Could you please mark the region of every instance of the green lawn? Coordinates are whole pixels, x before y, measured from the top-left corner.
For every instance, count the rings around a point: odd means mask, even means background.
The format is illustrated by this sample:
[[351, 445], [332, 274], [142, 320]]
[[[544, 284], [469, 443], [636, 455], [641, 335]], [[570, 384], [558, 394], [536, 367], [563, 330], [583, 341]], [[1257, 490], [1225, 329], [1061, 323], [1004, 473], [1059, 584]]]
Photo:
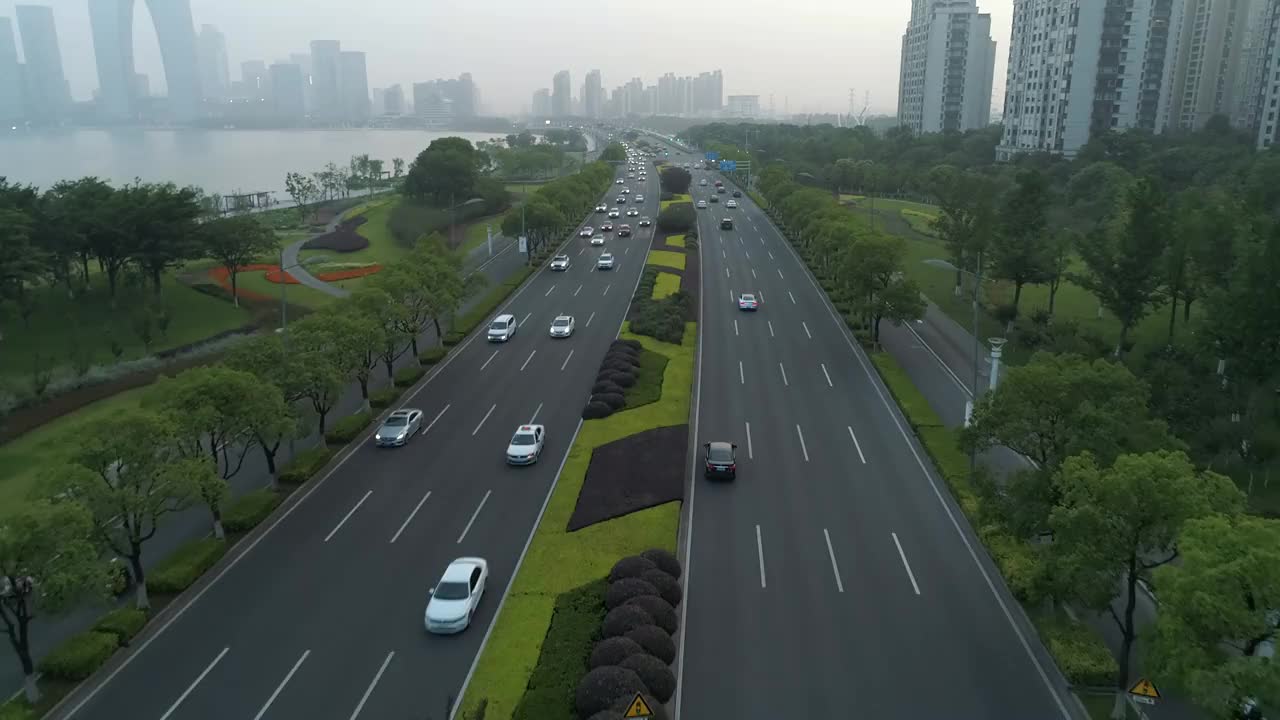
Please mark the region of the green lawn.
[[671, 205], [675, 203], [686, 202], [691, 202], [691, 195], [687, 194], [675, 194], [668, 200], [664, 200], [660, 201], [660, 210], [664, 210]]
[[660, 250], [651, 250], [647, 259], [646, 264], [658, 266], [663, 266], [683, 271], [685, 268], [685, 256], [683, 252], [679, 252]]
[[[320, 254], [335, 262], [354, 263], [377, 263], [385, 265], [395, 262], [407, 254], [409, 250], [396, 242], [389, 229], [388, 222], [391, 211], [400, 199], [373, 200], [363, 212], [367, 220], [356, 229], [359, 234], [369, 240], [369, 246], [364, 249], [350, 253], [335, 253], [323, 250], [302, 250], [298, 256], [303, 260]], [[360, 214], [360, 208], [355, 208], [348, 218]]]
[[495, 239], [501, 235], [501, 228], [502, 214], [479, 218], [467, 227], [464, 233], [462, 244], [454, 252], [464, 257], [477, 248], [483, 246], [487, 241], [486, 225], [491, 225]]
[[[320, 309], [338, 298], [300, 284], [292, 284], [285, 290], [287, 302], [291, 305], [299, 305], [312, 309]], [[240, 289], [254, 292], [271, 297], [278, 298], [281, 292], [281, 285], [266, 280], [266, 274], [262, 272], [246, 272], [238, 275], [237, 284]], [[316, 273], [323, 272], [323, 263], [310, 267], [311, 271]], [[358, 281], [342, 281], [339, 285], [344, 283]]]
[[113, 417], [123, 411], [137, 407], [150, 387], [144, 387], [115, 395], [84, 407], [74, 412], [52, 421], [0, 446], [0, 520], [20, 509], [40, 479], [43, 471], [56, 465], [78, 446], [78, 431], [82, 426], [109, 423]]
[[523, 694], [540, 653], [558, 595], [607, 575], [616, 560], [654, 546], [674, 551], [681, 504], [672, 502], [569, 533], [565, 531], [583, 484], [593, 449], [643, 431], [688, 422], [697, 324], [687, 323], [681, 346], [672, 345], [629, 333], [625, 327], [621, 337], [640, 341], [645, 349], [668, 356], [660, 401], [616, 413], [608, 418], [585, 421], [564, 465], [553, 494], [504, 605], [462, 701], [463, 713], [472, 712], [482, 699], [488, 699], [487, 717], [509, 718]]
[[652, 294], [652, 299], [659, 300], [667, 297], [678, 291], [680, 287], [681, 277], [672, 273], [660, 272], [657, 276], [655, 285]]
[[[122, 360], [134, 359], [147, 354], [135, 330], [134, 319], [140, 309], [154, 300], [150, 287], [119, 287], [115, 308], [108, 299], [105, 278], [100, 274], [91, 275], [92, 288], [87, 296], [73, 302], [61, 288], [45, 287], [34, 290], [36, 309], [26, 326], [12, 309], [0, 316], [0, 330], [4, 351], [0, 353], [0, 376], [27, 381], [37, 364], [43, 367], [71, 365], [71, 358], [78, 348], [96, 364], [115, 363], [109, 339], [113, 335], [123, 349]], [[218, 333], [247, 324], [251, 320], [249, 312], [222, 300], [196, 291], [168, 276], [162, 279], [162, 297], [172, 316], [166, 333], [153, 343], [152, 352], [193, 343]]]

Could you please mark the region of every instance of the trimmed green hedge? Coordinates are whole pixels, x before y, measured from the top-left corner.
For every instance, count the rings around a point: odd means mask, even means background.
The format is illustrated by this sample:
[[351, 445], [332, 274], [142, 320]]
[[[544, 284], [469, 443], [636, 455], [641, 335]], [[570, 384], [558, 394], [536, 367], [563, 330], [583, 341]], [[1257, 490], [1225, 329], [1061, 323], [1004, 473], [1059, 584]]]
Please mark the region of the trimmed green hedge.
[[119, 646], [127, 646], [132, 639], [145, 625], [148, 619], [147, 615], [144, 611], [129, 607], [122, 607], [105, 615], [92, 627], [94, 631], [111, 634], [117, 637]]
[[323, 446], [306, 450], [301, 452], [282, 469], [278, 478], [280, 482], [296, 485], [304, 483], [321, 470], [336, 454], [336, 450]]
[[393, 386], [370, 392], [370, 404], [371, 408], [378, 410], [384, 409], [391, 406], [400, 396], [405, 388]]
[[16, 697], [8, 702], [0, 705], [0, 720], [38, 720], [39, 716], [34, 708], [27, 704], [24, 698], [20, 697]]
[[269, 488], [252, 491], [236, 499], [225, 512], [223, 516], [223, 523], [226, 530], [230, 532], [247, 532], [255, 527], [268, 517], [271, 513], [283, 500], [284, 496]]
[[395, 372], [394, 379], [396, 386], [401, 387], [408, 387], [413, 385], [425, 375], [427, 371], [425, 367], [415, 366], [409, 366]]
[[639, 365], [636, 375], [636, 383], [629, 388], [624, 389], [625, 409], [632, 409], [658, 401], [661, 397], [664, 374], [669, 361], [666, 355], [648, 350], [642, 350], [639, 356]]
[[552, 618], [527, 686], [512, 716], [512, 720], [543, 720], [575, 717], [574, 694], [576, 686], [588, 669], [588, 663], [594, 643], [600, 636], [600, 627], [606, 613], [604, 601], [608, 581], [603, 578], [558, 595], [556, 599]]
[[1118, 669], [1117, 662], [1099, 635], [1083, 623], [1072, 619], [1063, 612], [1054, 614], [1040, 613], [1032, 617], [1042, 639], [1065, 676], [1074, 686], [1089, 687], [1113, 687]]
[[[335, 423], [333, 427], [326, 432], [325, 439], [327, 443], [335, 445], [344, 445], [351, 442], [365, 430], [373, 418], [373, 414], [371, 410], [356, 413]], [[373, 405], [373, 393], [370, 397], [370, 404]]]
[[119, 647], [119, 642], [116, 634], [91, 630], [71, 637], [48, 654], [40, 663], [40, 671], [49, 677], [70, 681], [80, 681], [85, 679], [102, 666]]
[[421, 353], [418, 357], [419, 362], [427, 366], [433, 365], [443, 360], [449, 352], [448, 348], [442, 347], [438, 347], [427, 350]]
[[178, 594], [194, 584], [199, 577], [216, 563], [227, 551], [228, 545], [225, 541], [214, 538], [201, 538], [185, 544], [160, 563], [147, 577], [147, 586], [150, 591], [166, 594]]

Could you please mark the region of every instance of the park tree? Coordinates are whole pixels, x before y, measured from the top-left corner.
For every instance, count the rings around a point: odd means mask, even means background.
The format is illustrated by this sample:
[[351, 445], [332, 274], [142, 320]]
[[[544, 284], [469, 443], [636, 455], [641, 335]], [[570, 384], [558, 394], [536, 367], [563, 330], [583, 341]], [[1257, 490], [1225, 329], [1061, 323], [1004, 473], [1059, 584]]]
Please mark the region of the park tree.
[[1056, 297], [1064, 280], [1068, 279], [1068, 274], [1075, 256], [1075, 250], [1081, 240], [1081, 233], [1069, 227], [1061, 227], [1050, 232], [1046, 247], [1045, 282], [1049, 291], [1047, 312], [1051, 315], [1055, 312]]
[[363, 322], [375, 328], [378, 340], [371, 350], [374, 362], [381, 361], [386, 371], [388, 382], [394, 383], [394, 364], [411, 346], [412, 332], [410, 323], [412, 319], [407, 307], [395, 299], [382, 287], [375, 286], [360, 289], [349, 298], [350, 311]]
[[502, 227], [503, 233], [509, 236], [519, 236], [523, 226], [524, 234], [529, 238], [531, 262], [535, 252], [558, 237], [568, 223], [565, 214], [544, 197], [542, 193], [538, 193], [521, 208], [512, 209], [503, 219]]
[[227, 493], [226, 481], [238, 474], [249, 451], [254, 445], [255, 433], [274, 438], [287, 434], [294, 424], [279, 388], [262, 382], [253, 374], [221, 365], [212, 365], [187, 369], [174, 377], [159, 379], [148, 403], [169, 422], [176, 455], [188, 458], [207, 458], [221, 480], [201, 486], [203, 498], [211, 513], [215, 538], [224, 539], [221, 508]]
[[996, 215], [991, 199], [994, 193], [991, 183], [977, 174], [960, 171], [950, 165], [939, 165], [930, 170], [926, 182], [938, 203], [939, 213], [931, 222], [934, 231], [947, 248], [950, 262], [956, 267], [954, 293], [958, 297], [962, 294], [964, 270], [977, 271], [977, 255], [983, 251], [995, 227]]
[[659, 174], [660, 184], [662, 191], [674, 194], [688, 194], [692, 178], [691, 173], [686, 169], [672, 165], [662, 168]]
[[599, 159], [604, 162], [613, 162], [620, 163], [626, 161], [626, 150], [618, 143], [611, 143], [601, 151]]
[[1157, 298], [1165, 277], [1160, 264], [1171, 230], [1165, 196], [1149, 180], [1139, 180], [1128, 187], [1123, 206], [1100, 228], [1082, 237], [1078, 249], [1087, 270], [1079, 279], [1120, 322], [1121, 329], [1115, 353], [1118, 358], [1127, 350], [1129, 333], [1150, 311]]
[[339, 371], [344, 378], [355, 378], [360, 388], [364, 409], [369, 409], [369, 383], [378, 361], [378, 350], [384, 345], [383, 328], [372, 323], [355, 306], [345, 306], [312, 314], [297, 325], [297, 333], [302, 339], [301, 345], [309, 349], [313, 348], [327, 355], [328, 363]]
[[299, 211], [299, 218], [306, 218], [309, 206], [320, 197], [320, 190], [312, 177], [294, 172], [288, 172], [285, 181], [286, 191], [290, 196]]
[[392, 159], [393, 171], [393, 178], [399, 178], [403, 176], [405, 171], [405, 159], [397, 157]]
[[296, 411], [296, 404], [307, 397], [306, 371], [300, 371], [310, 359], [288, 352], [281, 333], [266, 333], [253, 336], [233, 346], [224, 358], [223, 364], [230, 369], [252, 374], [260, 384], [273, 387], [279, 390], [287, 414], [283, 416], [255, 418], [249, 428], [255, 442], [261, 449], [274, 483], [277, 475], [277, 454], [283, 441], [288, 440], [292, 450], [294, 440], [301, 434], [301, 419]]
[[419, 355], [418, 337], [429, 325], [434, 327], [438, 342], [443, 340], [442, 322], [454, 316], [464, 301], [486, 282], [482, 274], [463, 275], [461, 261], [456, 255], [446, 251], [439, 236], [435, 235], [419, 243], [406, 262], [380, 279], [382, 288], [407, 310], [405, 331], [410, 334], [413, 354]]
[[142, 559], [142, 548], [155, 534], [166, 516], [182, 511], [199, 502], [206, 488], [221, 482], [207, 457], [180, 459], [170, 451], [173, 445], [170, 424], [156, 413], [140, 409], [118, 413], [111, 422], [86, 426], [79, 433], [78, 444], [70, 454], [70, 463], [53, 469], [44, 477], [42, 491], [54, 503], [76, 503], [89, 510], [96, 538], [113, 553], [128, 560], [130, 573], [135, 585], [137, 609], [148, 609], [150, 605]]
[[23, 507], [0, 523], [0, 623], [17, 657], [24, 676], [25, 699], [33, 705], [41, 699], [31, 647], [31, 622], [42, 616], [57, 616], [79, 607], [86, 601], [104, 599], [110, 586], [110, 575], [95, 543], [92, 519], [87, 509], [74, 503], [54, 504], [38, 499], [26, 503]]
[[1095, 230], [1118, 210], [1127, 188], [1133, 181], [1132, 175], [1121, 167], [1111, 162], [1103, 161], [1085, 164], [1069, 178], [1065, 187], [1065, 206], [1068, 211], [1066, 218], [1072, 227], [1080, 232], [1087, 233]]
[[27, 213], [17, 209], [0, 207], [0, 308], [6, 302], [13, 302], [18, 308], [26, 325], [35, 306], [30, 291], [32, 286], [37, 283], [45, 266], [42, 251], [32, 242], [33, 220]]
[[199, 256], [201, 249], [196, 237], [197, 222], [203, 213], [199, 200], [201, 192], [193, 187], [179, 187], [170, 182], [161, 184], [136, 182], [117, 190], [115, 214], [120, 223], [116, 229], [124, 236], [129, 257], [151, 282], [154, 294], [160, 296], [162, 287], [162, 276], [167, 270]]
[[406, 195], [418, 201], [429, 201], [438, 206], [444, 205], [450, 197], [471, 197], [479, 176], [479, 171], [475, 149], [468, 140], [458, 137], [446, 137], [434, 140], [418, 155], [410, 166], [403, 184], [403, 190]]
[[[1144, 574], [1177, 558], [1179, 537], [1186, 522], [1216, 513], [1236, 513], [1242, 505], [1242, 496], [1229, 478], [1212, 472], [1197, 470], [1182, 452], [1159, 451], [1137, 455], [1120, 455], [1111, 466], [1102, 465], [1089, 453], [1068, 458], [1054, 479], [1058, 497], [1048, 519], [1055, 538], [1051, 551], [1051, 567], [1060, 594], [1095, 611], [1109, 613], [1121, 634], [1113, 718], [1124, 718], [1132, 647], [1138, 632], [1134, 615], [1137, 602], [1137, 582]], [[1118, 613], [1114, 602], [1117, 587], [1121, 588]]]
[[1014, 283], [1012, 309], [1015, 317], [1019, 307], [1022, 290], [1028, 284], [1039, 284], [1045, 282], [1049, 274], [1049, 235], [1047, 231], [1047, 212], [1050, 200], [1049, 189], [1044, 175], [1036, 169], [1026, 169], [1018, 174], [1014, 188], [1009, 192], [999, 210], [998, 232], [994, 234], [991, 244], [991, 268], [995, 277]]
[[903, 239], [874, 233], [849, 245], [842, 255], [842, 276], [854, 302], [855, 310], [861, 313], [870, 331], [872, 343], [878, 344], [881, 321], [887, 318], [896, 325], [923, 317], [925, 303], [916, 284], [903, 273], [902, 265], [906, 250]]
[[1166, 678], [1213, 718], [1236, 720], [1246, 699], [1252, 700], [1262, 712], [1271, 712], [1280, 706], [1280, 666], [1265, 652], [1267, 644], [1280, 639], [1275, 611], [1280, 605], [1280, 520], [1246, 515], [1226, 516], [1214, 515], [1187, 521], [1177, 541], [1181, 562], [1160, 567], [1155, 574], [1161, 605], [1146, 653], [1147, 663], [1158, 676]]
[[238, 275], [241, 268], [250, 264], [260, 257], [271, 255], [278, 250], [280, 241], [273, 230], [250, 216], [230, 216], [207, 221], [199, 226], [199, 243], [205, 253], [216, 261], [228, 272], [234, 304], [238, 307]]

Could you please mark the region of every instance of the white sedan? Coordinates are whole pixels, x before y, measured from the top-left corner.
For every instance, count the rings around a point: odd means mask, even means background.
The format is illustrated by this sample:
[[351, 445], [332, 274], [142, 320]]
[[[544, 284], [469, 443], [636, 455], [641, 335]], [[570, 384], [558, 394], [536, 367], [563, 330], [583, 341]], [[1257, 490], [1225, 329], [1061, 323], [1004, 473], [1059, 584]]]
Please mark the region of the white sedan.
[[594, 246], [601, 246], [605, 244], [605, 239], [603, 235], [597, 234], [591, 238], [590, 244]]
[[530, 465], [537, 462], [545, 444], [545, 427], [541, 425], [521, 425], [514, 434], [509, 444], [506, 455], [508, 465]]
[[732, 209], [738, 207], [737, 201], [731, 199], [726, 202], [726, 207]]
[[431, 595], [424, 614], [424, 625], [428, 632], [439, 634], [451, 634], [461, 632], [468, 627], [482, 598], [488, 578], [487, 560], [476, 557], [463, 557], [455, 560], [447, 567], [439, 583], [429, 591]]
[[746, 293], [740, 296], [738, 300], [738, 306], [740, 310], [749, 311], [756, 311], [759, 307], [759, 302], [754, 294]]
[[575, 320], [573, 316], [565, 315], [560, 315], [555, 318], [550, 327], [549, 333], [552, 338], [567, 338], [573, 334], [575, 327]]
[[614, 270], [614, 258], [611, 253], [605, 252], [597, 259], [597, 270]]
[[591, 237], [594, 232], [594, 228], [591, 226], [585, 226], [580, 230], [579, 237]]

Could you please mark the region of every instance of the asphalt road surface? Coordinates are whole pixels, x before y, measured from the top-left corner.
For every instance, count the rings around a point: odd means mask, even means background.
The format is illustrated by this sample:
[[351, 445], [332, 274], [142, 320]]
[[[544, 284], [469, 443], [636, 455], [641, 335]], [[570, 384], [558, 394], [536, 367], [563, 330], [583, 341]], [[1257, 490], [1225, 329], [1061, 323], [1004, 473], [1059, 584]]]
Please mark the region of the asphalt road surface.
[[[606, 246], [619, 260], [613, 272], [595, 272], [596, 249], [575, 234], [564, 249], [574, 262], [568, 272], [541, 271], [501, 309], [522, 322], [511, 341], [497, 346], [475, 336], [455, 350], [424, 386], [401, 402], [425, 411], [424, 431], [403, 449], [376, 449], [367, 440], [332, 472], [302, 489], [307, 496], [125, 663], [67, 705], [61, 717], [151, 720], [300, 718], [443, 719], [447, 702], [464, 684], [570, 446], [602, 354], [616, 335], [637, 282], [653, 235], [631, 222], [637, 233], [627, 240], [610, 235]], [[479, 555], [490, 562], [489, 589], [469, 630], [455, 636], [430, 636], [422, 628], [428, 592], [452, 558]], [[505, 466], [505, 448], [516, 426], [529, 421], [547, 426], [548, 443], [540, 463], [524, 469]], [[577, 330], [572, 338], [552, 340], [546, 332], [554, 315], [576, 315]], [[656, 172], [643, 185], [632, 179], [627, 186], [648, 196], [642, 214], [657, 216], [658, 190]], [[606, 196], [610, 208], [620, 186], [614, 184]]]
[[[939, 477], [889, 394], [792, 250], [748, 197], [738, 198], [740, 209], [728, 210], [722, 202], [700, 212], [702, 291], [701, 349], [695, 425], [698, 441], [737, 442], [738, 478], [733, 482], [703, 480], [700, 456], [693, 460], [686, 592], [676, 713], [689, 720], [717, 717], [779, 718], [1076, 718], [1081, 711]], [[763, 300], [757, 313], [739, 312], [735, 298], [746, 291]], [[718, 176], [697, 171], [693, 199], [706, 199], [715, 188], [697, 186], [698, 179]], [[734, 230], [719, 230], [722, 216], [735, 219]]]

